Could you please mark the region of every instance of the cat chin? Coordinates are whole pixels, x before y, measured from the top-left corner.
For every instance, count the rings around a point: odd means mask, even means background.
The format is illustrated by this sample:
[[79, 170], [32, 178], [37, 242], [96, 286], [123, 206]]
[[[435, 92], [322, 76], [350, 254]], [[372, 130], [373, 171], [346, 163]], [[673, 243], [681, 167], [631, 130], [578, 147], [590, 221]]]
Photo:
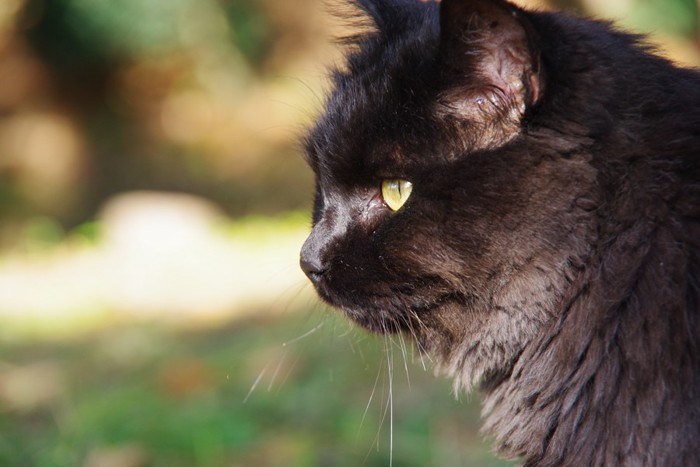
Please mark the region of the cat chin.
[[386, 308], [366, 307], [358, 306], [358, 298], [344, 300], [339, 294], [330, 293], [321, 286], [317, 286], [317, 291], [321, 299], [327, 304], [345, 314], [352, 322], [369, 331], [380, 335], [391, 334], [395, 334], [409, 330], [411, 327], [407, 320], [389, 312]]
[[367, 312], [361, 311], [343, 309], [343, 311], [354, 323], [371, 332], [382, 335], [397, 334], [406, 330], [394, 319], [381, 318], [377, 319], [370, 316]]

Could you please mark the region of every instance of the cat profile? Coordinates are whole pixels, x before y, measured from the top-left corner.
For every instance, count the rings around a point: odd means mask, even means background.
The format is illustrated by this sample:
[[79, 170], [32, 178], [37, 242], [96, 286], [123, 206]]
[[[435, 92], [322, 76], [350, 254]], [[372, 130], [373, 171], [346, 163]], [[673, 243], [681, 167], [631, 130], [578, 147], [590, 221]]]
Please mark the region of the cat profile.
[[560, 14], [527, 11], [501, 0], [354, 0], [368, 27], [350, 40], [346, 65], [333, 71], [333, 87], [324, 112], [306, 139], [307, 159], [317, 178], [312, 231], [301, 250], [301, 266], [322, 298], [362, 326], [379, 333], [406, 333], [464, 390], [478, 384], [483, 398], [484, 431], [494, 437], [497, 453], [530, 466], [577, 465], [683, 466], [700, 465], [700, 73], [678, 68], [653, 53], [640, 37], [620, 32], [609, 24]]

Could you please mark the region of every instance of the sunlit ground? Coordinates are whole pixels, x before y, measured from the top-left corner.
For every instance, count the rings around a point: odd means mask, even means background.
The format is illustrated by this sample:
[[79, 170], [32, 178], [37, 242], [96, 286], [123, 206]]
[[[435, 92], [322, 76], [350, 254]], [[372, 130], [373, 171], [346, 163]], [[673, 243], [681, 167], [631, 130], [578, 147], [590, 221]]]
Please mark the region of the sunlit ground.
[[212, 324], [255, 313], [274, 313], [297, 306], [300, 300], [309, 298], [311, 291], [298, 267], [298, 250], [308, 232], [308, 220], [305, 214], [291, 214], [270, 218], [250, 218], [234, 221], [225, 217], [206, 201], [188, 195], [141, 192], [121, 195], [105, 205], [96, 223], [84, 227], [66, 240], [54, 245], [49, 244], [52, 226], [48, 220], [34, 222], [32, 235], [24, 247], [4, 256], [0, 262], [0, 321], [6, 337], [41, 336], [54, 338], [121, 322], [158, 320], [181, 325]]

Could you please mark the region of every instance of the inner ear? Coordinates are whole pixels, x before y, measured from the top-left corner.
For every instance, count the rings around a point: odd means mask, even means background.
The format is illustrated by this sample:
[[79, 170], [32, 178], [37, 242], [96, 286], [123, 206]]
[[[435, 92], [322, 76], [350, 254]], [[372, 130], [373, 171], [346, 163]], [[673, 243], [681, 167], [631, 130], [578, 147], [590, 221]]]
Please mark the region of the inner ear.
[[492, 105], [503, 115], [520, 120], [526, 109], [540, 101], [542, 90], [542, 80], [534, 30], [527, 18], [527, 13], [503, 0], [442, 0], [440, 7], [440, 56], [441, 66], [452, 82], [448, 94], [451, 100], [457, 99], [463, 102], [453, 102], [458, 109], [474, 106]]

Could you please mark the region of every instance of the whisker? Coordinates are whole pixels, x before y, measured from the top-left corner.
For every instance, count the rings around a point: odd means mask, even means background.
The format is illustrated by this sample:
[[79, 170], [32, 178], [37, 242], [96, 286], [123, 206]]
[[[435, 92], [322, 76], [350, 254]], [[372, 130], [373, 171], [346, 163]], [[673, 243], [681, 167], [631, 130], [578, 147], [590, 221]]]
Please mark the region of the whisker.
[[419, 349], [418, 353], [423, 370], [427, 372], [427, 368], [426, 366], [424, 357], [423, 352], [422, 353]]
[[301, 355], [297, 355], [297, 357], [289, 367], [286, 372], [284, 377], [280, 382], [279, 386], [278, 387], [278, 393], [281, 388], [282, 388], [293, 372], [301, 358]]
[[283, 290], [280, 293], [277, 298], [273, 303], [275, 306], [283, 300], [284, 305], [283, 312], [286, 313], [298, 302], [300, 297], [306, 292], [311, 285], [308, 281], [298, 281], [300, 282], [288, 286]]
[[[379, 450], [380, 436], [383, 425], [386, 418], [387, 412], [387, 407], [385, 404], [380, 410], [380, 416], [379, 425], [372, 444], [369, 449], [361, 465], [365, 465], [369, 458], [372, 450], [372, 446], [376, 446], [377, 451]], [[377, 376], [375, 383], [375, 387], [373, 388], [372, 395], [375, 395], [376, 386], [380, 376], [383, 372], [385, 360], [382, 360], [381, 364], [378, 369]], [[382, 394], [384, 391], [384, 387], [385, 379], [382, 385]], [[369, 408], [369, 402], [365, 413], [366, 414]], [[385, 342], [385, 352], [386, 350], [386, 340]]]
[[361, 420], [359, 429], [358, 430], [358, 435], [360, 430], [361, 430], [367, 415], [375, 394], [378, 384], [381, 373], [381, 366], [377, 369], [377, 373], [373, 387], [367, 404]]
[[308, 337], [316, 332], [323, 327], [324, 323], [322, 321], [320, 324], [298, 337], [286, 342], [282, 344], [282, 347], [287, 347], [287, 346], [295, 343]]
[[389, 442], [390, 451], [389, 456], [389, 467], [393, 467], [393, 444], [394, 428], [393, 405], [393, 386], [394, 364], [393, 346], [389, 344], [389, 353], [387, 354], [388, 362], [387, 360], [389, 381], [389, 393], [387, 402], [389, 406], [389, 421], [390, 425]]
[[268, 363], [262, 370], [256, 379], [253, 384], [243, 401], [244, 405], [248, 400], [259, 384], [266, 372], [271, 362], [268, 362]]
[[403, 335], [399, 334], [398, 336], [400, 344], [400, 348], [402, 353], [407, 383], [410, 391], [411, 387], [411, 383], [409, 374], [407, 354], [406, 343]]
[[[427, 367], [425, 361], [425, 357], [429, 360], [431, 364], [434, 364], [432, 358], [418, 347], [417, 351], [421, 362], [421, 365], [424, 371], [427, 371]], [[409, 308], [411, 315], [415, 318], [415, 322], [418, 324], [421, 329], [427, 329], [427, 327], [420, 318], [418, 314], [413, 310]], [[409, 329], [413, 337], [415, 342], [418, 343], [419, 341], [418, 337], [414, 328], [412, 324], [409, 324]], [[411, 323], [410, 319], [405, 321]]]
[[280, 370], [285, 360], [287, 354], [286, 353], [281, 356], [281, 357], [271, 377], [271, 379], [268, 386], [267, 391], [270, 392], [272, 388]]

